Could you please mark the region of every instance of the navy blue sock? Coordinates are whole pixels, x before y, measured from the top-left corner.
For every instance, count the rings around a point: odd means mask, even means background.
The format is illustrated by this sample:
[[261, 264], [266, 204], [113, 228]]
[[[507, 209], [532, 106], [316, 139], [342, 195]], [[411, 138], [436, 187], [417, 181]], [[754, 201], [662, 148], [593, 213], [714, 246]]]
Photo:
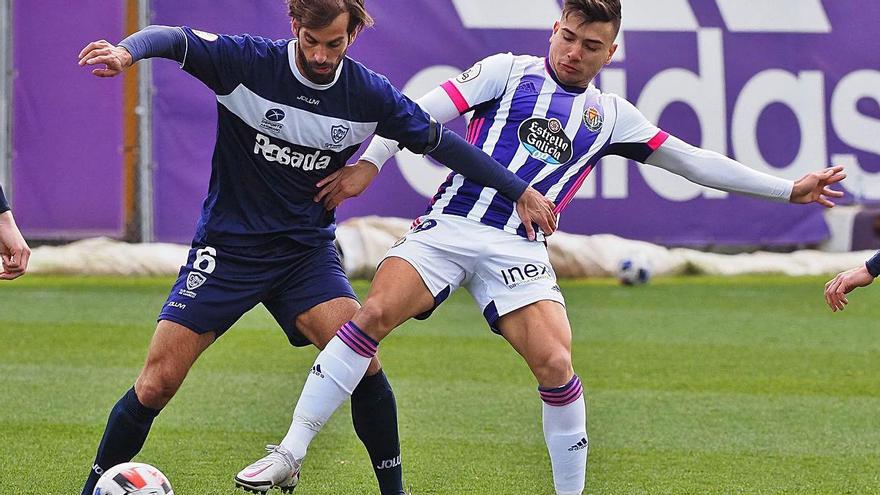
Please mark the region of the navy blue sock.
[[354, 391], [351, 398], [351, 408], [353, 424], [356, 432], [368, 451], [379, 486], [382, 495], [399, 495], [404, 493], [403, 487], [396, 403], [393, 391], [383, 371], [380, 370], [378, 374], [364, 377]]
[[110, 413], [105, 431], [98, 448], [96, 458], [82, 491], [82, 495], [92, 495], [96, 483], [104, 471], [118, 464], [130, 461], [143, 447], [154, 418], [158, 415], [159, 411], [142, 405], [138, 399], [133, 387], [116, 403]]

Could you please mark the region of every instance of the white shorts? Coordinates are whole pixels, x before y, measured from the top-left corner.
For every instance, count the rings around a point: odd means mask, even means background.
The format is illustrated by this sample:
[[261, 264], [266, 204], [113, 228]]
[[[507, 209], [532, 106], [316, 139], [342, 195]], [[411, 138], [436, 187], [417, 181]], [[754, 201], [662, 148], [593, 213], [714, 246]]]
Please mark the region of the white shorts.
[[546, 245], [542, 242], [531, 241], [513, 234], [461, 217], [448, 215], [426, 218], [403, 237], [387, 252], [385, 258], [396, 257], [404, 259], [415, 268], [435, 299], [435, 308], [417, 318], [424, 319], [455, 290], [462, 285], [468, 290], [478, 305], [492, 330], [498, 334], [497, 320], [506, 314], [541, 300], [552, 300], [564, 305], [564, 299], [558, 286], [556, 276], [550, 264]]

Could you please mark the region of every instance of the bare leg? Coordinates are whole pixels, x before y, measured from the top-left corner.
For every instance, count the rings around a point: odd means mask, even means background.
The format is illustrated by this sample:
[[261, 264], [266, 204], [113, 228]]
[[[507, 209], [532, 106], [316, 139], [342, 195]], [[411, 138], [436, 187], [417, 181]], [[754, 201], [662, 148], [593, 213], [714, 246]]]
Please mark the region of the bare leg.
[[555, 301], [544, 300], [534, 303], [503, 316], [499, 320], [498, 325], [503, 335], [519, 354], [523, 357], [542, 388], [554, 388], [563, 385], [569, 381], [574, 373], [571, 362], [571, 329], [563, 306]]
[[95, 484], [104, 470], [117, 464], [129, 461], [141, 450], [151, 427], [153, 420], [178, 390], [195, 360], [215, 339], [214, 333], [198, 334], [177, 323], [164, 320], [158, 324], [148, 351], [146, 362], [135, 384], [117, 403], [111, 411], [105, 431], [99, 446], [95, 461], [82, 491], [83, 495], [91, 495]]
[[571, 360], [571, 329], [563, 306], [555, 301], [539, 301], [502, 317], [499, 321], [499, 326], [504, 336], [525, 360], [537, 379], [543, 404], [543, 430], [551, 460], [556, 491], [558, 495], [580, 495], [585, 485], [588, 444], [586, 429], [586, 412], [580, 380], [574, 373]]
[[402, 258], [390, 257], [383, 262], [374, 278], [365, 304], [358, 311], [352, 320], [366, 333], [379, 342], [395, 328], [411, 318], [430, 310], [434, 305], [434, 298], [413, 266]]
[[310, 373], [294, 413], [293, 423], [282, 444], [298, 459], [304, 457], [310, 442], [336, 409], [350, 396], [373, 361], [378, 342], [395, 327], [413, 316], [430, 309], [434, 302], [433, 297], [414, 268], [401, 258], [389, 258], [380, 266], [363, 307], [359, 309], [352, 319], [353, 324], [345, 324], [331, 340], [317, 358], [313, 369], [320, 369], [321, 373]]
[[168, 403], [178, 390], [195, 361], [214, 341], [216, 337], [213, 332], [198, 334], [178, 323], [165, 320], [159, 322], [151, 342], [145, 364], [135, 383], [135, 391], [142, 404], [153, 409], [161, 409]]

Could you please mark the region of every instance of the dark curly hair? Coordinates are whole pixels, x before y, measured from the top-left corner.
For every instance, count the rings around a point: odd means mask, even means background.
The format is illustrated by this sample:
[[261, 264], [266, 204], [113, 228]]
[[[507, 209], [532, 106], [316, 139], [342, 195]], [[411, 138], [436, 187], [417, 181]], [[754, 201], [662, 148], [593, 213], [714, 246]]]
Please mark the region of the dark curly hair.
[[289, 16], [303, 26], [310, 29], [319, 29], [327, 26], [339, 15], [346, 12], [349, 14], [348, 35], [355, 35], [364, 28], [373, 26], [373, 20], [364, 7], [364, 0], [286, 0]]

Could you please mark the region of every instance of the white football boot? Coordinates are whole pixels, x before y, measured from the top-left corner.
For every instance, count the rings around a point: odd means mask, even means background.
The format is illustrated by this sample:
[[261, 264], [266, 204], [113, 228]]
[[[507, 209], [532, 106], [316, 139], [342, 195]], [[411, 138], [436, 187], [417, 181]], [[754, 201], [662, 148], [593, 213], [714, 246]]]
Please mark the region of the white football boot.
[[283, 493], [292, 493], [299, 480], [299, 473], [301, 461], [296, 460], [289, 451], [280, 446], [266, 445], [268, 455], [254, 462], [239, 472], [234, 479], [236, 487], [242, 488], [243, 490], [255, 493], [265, 493], [274, 487], [280, 488]]

